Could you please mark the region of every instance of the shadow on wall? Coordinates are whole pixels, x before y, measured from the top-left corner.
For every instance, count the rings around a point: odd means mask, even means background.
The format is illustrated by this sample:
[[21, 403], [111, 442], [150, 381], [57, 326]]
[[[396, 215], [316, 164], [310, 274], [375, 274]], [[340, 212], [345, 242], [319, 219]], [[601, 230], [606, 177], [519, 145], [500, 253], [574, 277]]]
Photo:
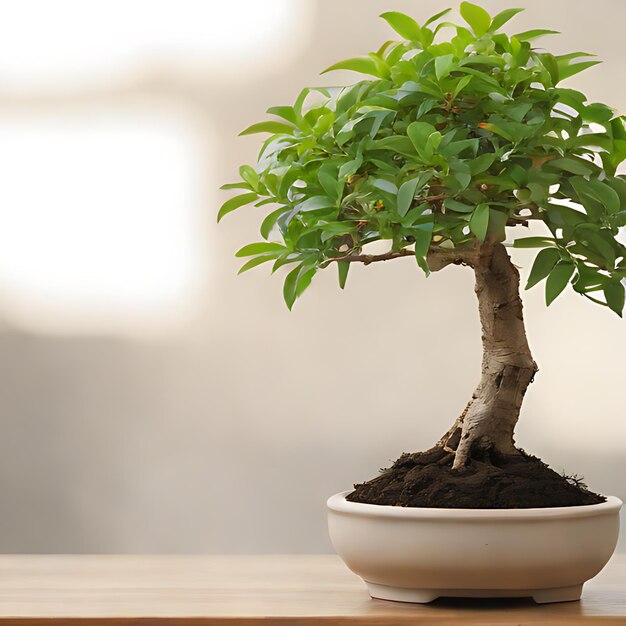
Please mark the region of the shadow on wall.
[[[210, 351], [223, 354], [233, 347], [232, 337], [212, 337], [200, 355], [186, 347], [142, 346], [102, 339], [43, 339], [14, 334], [2, 337], [1, 350], [14, 357], [2, 360], [2, 406], [15, 410], [15, 419], [6, 421], [0, 457], [0, 492], [2, 496], [1, 552], [207, 552], [246, 553], [329, 552], [324, 505], [327, 496], [377, 473], [376, 462], [391, 463], [401, 452], [427, 446], [430, 439], [407, 426], [388, 437], [376, 437], [375, 418], [365, 412], [362, 433], [349, 438], [338, 424], [335, 437], [322, 433], [316, 438], [299, 428], [242, 429], [242, 416], [252, 417], [244, 398], [231, 397], [218, 411], [215, 400], [229, 380], [238, 355], [229, 362], [212, 360]], [[626, 500], [624, 454], [574, 454], [568, 449], [546, 450], [541, 452], [555, 469], [577, 470], [592, 488], [601, 488]], [[334, 405], [344, 412], [340, 399]]]

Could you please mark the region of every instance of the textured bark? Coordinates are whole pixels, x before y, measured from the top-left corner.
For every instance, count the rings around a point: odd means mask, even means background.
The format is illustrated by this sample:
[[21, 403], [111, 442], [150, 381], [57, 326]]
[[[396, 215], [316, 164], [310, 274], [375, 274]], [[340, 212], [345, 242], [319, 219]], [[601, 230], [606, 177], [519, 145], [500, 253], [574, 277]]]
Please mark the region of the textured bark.
[[453, 468], [462, 468], [472, 456], [486, 457], [491, 450], [504, 454], [517, 454], [513, 434], [525, 392], [538, 369], [531, 355], [525, 332], [519, 288], [519, 274], [501, 243], [496, 243], [477, 252], [467, 263], [473, 267], [476, 279], [475, 290], [478, 300], [482, 334], [483, 352], [481, 380], [466, 408], [438, 444], [455, 453]]

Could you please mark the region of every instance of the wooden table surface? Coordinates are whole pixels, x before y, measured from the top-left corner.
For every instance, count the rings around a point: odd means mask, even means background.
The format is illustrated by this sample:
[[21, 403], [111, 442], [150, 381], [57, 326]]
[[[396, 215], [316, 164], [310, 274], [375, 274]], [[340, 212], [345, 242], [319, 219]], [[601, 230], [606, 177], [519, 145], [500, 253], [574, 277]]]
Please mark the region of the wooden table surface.
[[240, 626], [257, 623], [291, 625], [365, 624], [370, 625], [413, 624], [568, 624], [608, 622], [626, 624], [626, 555], [617, 555], [600, 575], [586, 585], [582, 601], [548, 605], [536, 605], [530, 600], [465, 600], [441, 599], [429, 605], [415, 605], [371, 600], [362, 582], [344, 567], [337, 557], [328, 555], [296, 556], [113, 556], [0, 555], [0, 624], [47, 624], [89, 625], [148, 624], [158, 626], [167, 624]]

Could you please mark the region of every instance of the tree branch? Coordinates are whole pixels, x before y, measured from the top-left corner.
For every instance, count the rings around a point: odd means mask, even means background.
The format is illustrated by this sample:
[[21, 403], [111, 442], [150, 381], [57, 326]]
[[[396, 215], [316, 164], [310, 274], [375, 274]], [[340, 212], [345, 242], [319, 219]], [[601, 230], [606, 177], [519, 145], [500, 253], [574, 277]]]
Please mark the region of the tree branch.
[[414, 251], [403, 249], [396, 252], [391, 251], [383, 254], [374, 255], [364, 254], [351, 254], [344, 257], [340, 257], [328, 259], [328, 262], [358, 262], [368, 265], [374, 262], [383, 261], [409, 256], [414, 256]]
[[[438, 271], [451, 264], [473, 265], [476, 254], [473, 250], [446, 250], [439, 248], [434, 248], [429, 250], [427, 257], [427, 261], [431, 271]], [[384, 261], [411, 256], [415, 256], [415, 253], [411, 250], [405, 248], [398, 251], [390, 251], [386, 253], [376, 255], [362, 254], [350, 254], [344, 257], [340, 257], [329, 259], [326, 262], [347, 262], [351, 263], [358, 262], [368, 265], [374, 262]]]
[[427, 262], [430, 269], [433, 272], [439, 271], [447, 266], [452, 264], [457, 265], [467, 265], [473, 267], [479, 253], [475, 249], [457, 250], [447, 250], [440, 248], [435, 248], [430, 250], [427, 256]]
[[417, 201], [426, 202], [435, 202], [439, 201], [444, 200], [449, 197], [447, 196], [449, 195], [441, 193], [443, 194], [434, 195], [430, 196], [418, 197], [416, 199]]

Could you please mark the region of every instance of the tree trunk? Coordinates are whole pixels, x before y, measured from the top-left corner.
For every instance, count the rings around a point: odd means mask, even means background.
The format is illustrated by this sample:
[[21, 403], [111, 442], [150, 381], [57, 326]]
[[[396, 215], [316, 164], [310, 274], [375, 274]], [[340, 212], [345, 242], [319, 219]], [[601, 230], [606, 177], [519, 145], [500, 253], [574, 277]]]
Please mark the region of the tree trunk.
[[473, 266], [476, 281], [475, 290], [478, 300], [482, 334], [483, 352], [481, 380], [466, 408], [443, 438], [438, 443], [455, 454], [453, 469], [462, 468], [470, 458], [486, 458], [492, 450], [501, 454], [519, 454], [514, 444], [513, 434], [525, 392], [538, 369], [532, 357], [526, 337], [519, 291], [519, 273], [512, 263], [504, 246], [500, 242], [482, 248], [467, 264]]

